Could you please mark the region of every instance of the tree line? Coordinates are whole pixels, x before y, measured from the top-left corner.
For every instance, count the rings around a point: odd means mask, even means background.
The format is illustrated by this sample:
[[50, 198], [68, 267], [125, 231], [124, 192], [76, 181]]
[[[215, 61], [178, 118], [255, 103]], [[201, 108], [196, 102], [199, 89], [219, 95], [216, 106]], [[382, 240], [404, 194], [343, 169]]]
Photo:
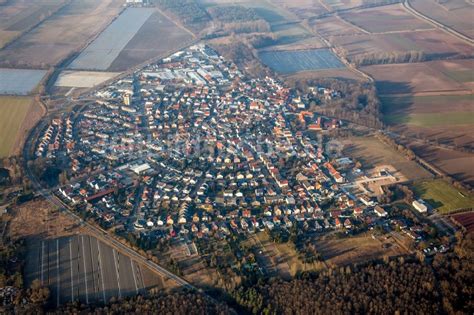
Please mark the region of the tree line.
[[413, 257], [401, 257], [392, 261], [374, 262], [361, 266], [349, 266], [332, 269], [315, 274], [302, 274], [299, 278], [288, 281], [274, 279], [246, 287], [240, 287], [232, 293], [235, 303], [246, 312], [256, 314], [403, 314], [472, 314], [474, 310], [474, 291], [472, 283], [474, 283], [474, 247], [471, 234], [460, 240], [453, 252], [445, 254], [437, 254], [431, 262], [423, 262]]

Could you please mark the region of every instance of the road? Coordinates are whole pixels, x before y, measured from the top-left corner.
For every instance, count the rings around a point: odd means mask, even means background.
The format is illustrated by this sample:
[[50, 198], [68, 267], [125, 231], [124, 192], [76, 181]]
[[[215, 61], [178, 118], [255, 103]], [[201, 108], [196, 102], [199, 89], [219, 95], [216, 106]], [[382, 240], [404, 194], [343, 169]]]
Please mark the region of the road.
[[404, 0], [402, 4], [405, 9], [411, 13], [419, 18], [424, 20], [429, 23], [450, 34], [454, 36], [471, 45], [473, 45], [474, 44], [474, 40], [467, 36], [455, 30], [450, 27], [435, 20], [429, 17], [414, 9], [411, 5], [409, 0]]

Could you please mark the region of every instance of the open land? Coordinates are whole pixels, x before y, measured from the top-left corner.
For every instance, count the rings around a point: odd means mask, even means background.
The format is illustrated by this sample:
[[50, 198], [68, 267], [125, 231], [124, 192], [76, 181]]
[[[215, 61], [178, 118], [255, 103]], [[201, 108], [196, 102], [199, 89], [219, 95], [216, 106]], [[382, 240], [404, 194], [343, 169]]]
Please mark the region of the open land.
[[315, 20], [311, 24], [314, 30], [324, 37], [329, 38], [332, 36], [345, 36], [354, 35], [359, 34], [357, 35], [365, 34], [362, 30], [357, 28], [346, 21], [342, 20], [341, 18], [337, 16], [332, 15], [327, 17]]
[[256, 256], [267, 273], [274, 274], [285, 279], [288, 279], [295, 276], [300, 272], [307, 271], [316, 271], [325, 268], [325, 264], [316, 262], [312, 263], [303, 263], [299, 257], [294, 247], [289, 243], [276, 243], [271, 240], [266, 232], [259, 232], [249, 238], [248, 242], [256, 246], [257, 250]]
[[0, 157], [4, 157], [9, 156], [12, 151], [24, 120], [28, 113], [28, 112], [32, 105], [32, 99], [29, 97], [20, 97], [0, 96]]
[[407, 133], [418, 134], [417, 138], [425, 138], [435, 140], [441, 143], [453, 144], [457, 146], [462, 146], [471, 147], [474, 142], [474, 138], [469, 131], [474, 124], [474, 105], [473, 94], [466, 94], [464, 95], [440, 95], [418, 96], [393, 96], [381, 97], [383, 117], [384, 121], [392, 126], [396, 131]]
[[82, 71], [62, 71], [54, 86], [64, 87], [68, 87], [87, 88], [93, 87], [118, 75], [120, 73], [112, 72], [104, 72]]
[[390, 124], [411, 124], [424, 127], [428, 127], [448, 125], [470, 125], [474, 124], [474, 95], [469, 94], [465, 95], [448, 95], [426, 96], [403, 96], [383, 97], [381, 98], [383, 106], [384, 120]]
[[368, 234], [351, 237], [346, 237], [338, 239], [334, 238], [326, 239], [317, 239], [314, 244], [328, 265], [332, 267], [342, 266], [357, 263], [359, 263], [375, 259], [380, 259], [384, 256], [397, 256], [406, 254], [406, 250], [399, 245], [391, 241], [387, 242], [390, 246], [384, 249], [383, 245], [385, 241], [377, 238], [375, 239]]
[[347, 9], [357, 7], [362, 5], [366, 3], [375, 2], [372, 0], [321, 0], [321, 3], [323, 3], [327, 6], [331, 8], [332, 10], [336, 10]]
[[461, 208], [471, 208], [474, 204], [474, 197], [468, 191], [460, 191], [453, 187], [443, 180], [437, 179], [438, 180], [421, 181], [414, 184], [414, 191], [417, 197], [421, 198], [425, 201], [435, 210], [441, 213], [445, 214]]
[[411, 51], [416, 51], [424, 53], [427, 58], [432, 59], [449, 58], [454, 59], [460, 57], [464, 58], [472, 56], [472, 50], [471, 46], [456, 38], [446, 33], [435, 30], [426, 30], [426, 31], [402, 33], [372, 34], [363, 34], [356, 36], [334, 36], [329, 39], [333, 44], [344, 49], [349, 59], [354, 60], [363, 55], [371, 54], [394, 53], [407, 53]]
[[82, 49], [89, 39], [102, 30], [114, 18], [121, 12], [122, 1], [116, 0], [106, 0], [102, 1], [90, 0], [83, 1], [72, 1], [66, 5], [59, 11], [33, 29], [22, 36], [0, 51], [0, 64], [12, 67], [45, 68], [58, 63], [76, 51]]
[[408, 31], [432, 29], [433, 26], [417, 18], [403, 9], [403, 7], [399, 4], [393, 4], [395, 5], [384, 6], [366, 9], [356, 10], [339, 14], [342, 18], [359, 27], [371, 33], [377, 33], [401, 31]]
[[[458, 151], [436, 147], [418, 144], [413, 144], [411, 147], [416, 154], [449, 175], [458, 180], [468, 184], [474, 187], [474, 154], [472, 153]], [[470, 131], [472, 131], [472, 127], [465, 129], [465, 134], [472, 139], [472, 132], [469, 134]]]
[[353, 137], [347, 140], [345, 149], [344, 150], [347, 155], [352, 156], [361, 162], [364, 168], [372, 168], [380, 164], [392, 165], [396, 170], [400, 172], [408, 179], [430, 178], [431, 174], [416, 163], [416, 162], [407, 160], [406, 158], [396, 151], [374, 137]]
[[300, 80], [308, 79], [309, 80], [316, 78], [314, 77], [321, 78], [334, 78], [338, 79], [361, 80], [366, 80], [361, 75], [355, 72], [348, 69], [347, 67], [343, 69], [323, 69], [312, 71], [305, 71], [299, 72], [295, 74], [290, 74], [285, 76], [285, 80], [290, 86], [294, 86], [294, 82]]
[[276, 71], [285, 74], [308, 70], [331, 69], [344, 68], [344, 66], [340, 60], [328, 49], [320, 49], [316, 50], [294, 51], [264, 51], [259, 53], [259, 56], [264, 64]]
[[59, 305], [77, 300], [83, 303], [106, 303], [113, 297], [119, 298], [132, 295], [143, 294], [152, 287], [163, 288], [162, 278], [149, 272], [146, 285], [142, 266], [116, 250], [93, 237], [86, 235], [76, 235], [74, 236], [28, 242], [29, 249], [25, 274], [27, 286], [36, 278], [44, 285], [50, 288], [52, 296], [51, 300]]
[[281, 24], [273, 26], [271, 30], [277, 37], [275, 45], [287, 45], [290, 47], [296, 45], [300, 47], [304, 44], [313, 48], [320, 48], [326, 46], [319, 40], [317, 38], [311, 37], [311, 35], [308, 31], [298, 24]]
[[111, 24], [70, 64], [69, 68], [74, 69], [106, 70], [118, 56], [121, 51], [134, 36], [145, 22], [153, 13], [155, 9], [147, 8], [128, 8]]
[[452, 215], [451, 218], [456, 221], [459, 225], [461, 225], [465, 228], [468, 233], [470, 233], [474, 231], [474, 212], [470, 212], [466, 213], [461, 213]]
[[28, 287], [34, 279], [38, 279], [44, 285], [49, 287], [52, 295], [51, 301], [54, 305], [76, 300], [90, 303], [108, 301], [113, 296], [127, 296], [145, 292], [149, 289], [156, 288], [170, 287], [172, 284], [114, 249], [93, 237], [86, 234], [87, 232], [68, 216], [58, 211], [48, 202], [42, 199], [36, 199], [14, 208], [9, 228], [12, 239], [26, 238], [28, 250], [24, 272], [25, 280]]
[[272, 0], [270, 1], [281, 7], [285, 7], [289, 11], [297, 16], [302, 19], [308, 18], [322, 14], [327, 12], [327, 10], [320, 2], [311, 0], [290, 0], [292, 1], [284, 0]]
[[423, 14], [439, 22], [452, 28], [461, 33], [472, 38], [474, 37], [474, 30], [472, 20], [473, 15], [474, 17], [474, 5], [468, 1], [462, 0], [441, 1], [429, 0], [411, 0], [410, 3], [413, 8]]
[[223, 0], [225, 1], [217, 0], [198, 0], [204, 7], [210, 7], [218, 5], [240, 5], [245, 7], [254, 9], [257, 14], [263, 19], [269, 23], [272, 27], [278, 24], [283, 24], [297, 19], [297, 16], [291, 13], [290, 11], [281, 9], [280, 7], [266, 0], [258, 0], [254, 1], [244, 0]]
[[0, 68], [0, 94], [21, 95], [26, 95], [32, 92], [47, 72], [44, 70], [16, 69], [12, 69]]
[[55, 13], [66, 4], [66, 1], [41, 0], [37, 1], [12, 0], [0, 6], [0, 49], [23, 34], [36, 26], [40, 23], [48, 18]]
[[472, 93], [474, 86], [474, 75], [472, 71], [474, 64], [474, 60], [469, 59], [467, 60], [443, 60], [418, 63], [401, 64], [377, 65], [362, 67], [361, 70], [369, 74], [375, 79], [378, 91], [382, 96], [394, 94], [426, 94], [431, 93], [438, 94], [457, 93], [455, 94]]
[[152, 14], [141, 27], [135, 35], [120, 52], [115, 60], [111, 64], [108, 71], [122, 71], [145, 61], [163, 54], [170, 53], [184, 45], [185, 43], [190, 42], [193, 38], [189, 32], [178, 26], [168, 18], [156, 10]]

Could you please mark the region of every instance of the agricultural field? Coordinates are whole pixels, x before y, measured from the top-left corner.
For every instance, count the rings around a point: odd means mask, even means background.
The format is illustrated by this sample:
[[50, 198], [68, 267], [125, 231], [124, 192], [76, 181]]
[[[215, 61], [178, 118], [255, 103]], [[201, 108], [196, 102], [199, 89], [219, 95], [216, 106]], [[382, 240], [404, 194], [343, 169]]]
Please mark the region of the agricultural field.
[[403, 174], [408, 180], [424, 178], [429, 178], [433, 177], [430, 173], [413, 161], [408, 160], [405, 156], [373, 137], [367, 136], [369, 137], [352, 137], [344, 141], [344, 153], [360, 161], [364, 169], [371, 169], [380, 165], [392, 165], [395, 169]]
[[326, 69], [333, 69], [344, 68], [343, 64], [329, 49], [317, 49], [313, 50], [291, 51], [263, 51], [258, 54], [263, 63], [279, 73], [286, 74], [303, 71]]
[[416, 125], [430, 127], [438, 125], [442, 125], [473, 124], [474, 112], [474, 94], [466, 95], [445, 95], [423, 96], [404, 96], [382, 97], [382, 110], [384, 114], [384, 118], [387, 122], [396, 124], [401, 123], [410, 123]]
[[415, 17], [404, 9], [401, 4], [396, 4], [392, 5], [365, 9], [355, 10], [348, 12], [341, 13], [340, 16], [351, 23], [371, 33], [377, 33], [403, 31], [411, 31], [433, 29], [433, 26]]
[[4, 157], [9, 156], [14, 149], [17, 137], [18, 137], [23, 123], [32, 105], [32, 99], [29, 97], [0, 96], [0, 157]]
[[333, 36], [343, 36], [358, 35], [365, 34], [365, 32], [351, 24], [346, 21], [342, 20], [339, 16], [333, 15], [326, 17], [312, 21], [311, 27], [322, 36], [326, 38], [330, 38]]
[[69, 65], [69, 69], [94, 70], [106, 70], [118, 56], [122, 50], [135, 35], [148, 18], [153, 14], [154, 10], [150, 8], [129, 8], [124, 12], [112, 23]]
[[32, 1], [16, 0], [12, 0], [5, 3], [0, 6], [0, 48], [4, 47], [8, 43], [22, 35], [25, 32], [31, 29], [57, 12], [62, 7], [67, 3], [63, 0], [53, 1], [55, 0], [42, 0], [31, 2]]
[[97, 34], [115, 18], [122, 9], [123, 0], [106, 0], [102, 1], [90, 0], [83, 0], [81, 1], [71, 1], [63, 7], [57, 12], [17, 40], [12, 43], [0, 51], [0, 65], [11, 67], [36, 68], [45, 69], [52, 65], [55, 65], [73, 53], [82, 49], [93, 36]]
[[147, 279], [143, 276], [147, 269], [125, 255], [94, 237], [86, 235], [75, 235], [68, 237], [62, 237], [53, 239], [33, 240], [28, 242], [28, 254], [25, 269], [25, 277], [27, 286], [31, 285], [34, 279], [38, 279], [42, 285], [48, 286], [51, 292], [52, 300], [57, 305], [80, 300], [83, 303], [105, 303], [113, 297], [117, 298], [139, 294], [146, 294], [149, 288], [164, 289], [163, 280], [159, 275], [147, 271]]
[[474, 136], [471, 131], [474, 124], [474, 94], [463, 94], [461, 95], [451, 95], [399, 96], [381, 97], [383, 117], [384, 121], [392, 126], [395, 131], [404, 132], [415, 134], [417, 138], [424, 138], [434, 140], [440, 143], [453, 144], [457, 146], [461, 146], [472, 147], [474, 143]]
[[361, 70], [370, 75], [375, 79], [378, 91], [383, 96], [397, 94], [403, 94], [426, 95], [430, 93], [445, 94], [451, 93], [462, 94], [466, 93], [470, 94], [474, 88], [474, 73], [471, 71], [474, 66], [474, 61], [471, 59], [467, 60], [452, 60], [434, 61], [419, 63], [382, 65], [377, 65], [362, 67]]
[[289, 86], [294, 86], [296, 81], [303, 80], [310, 80], [316, 77], [321, 78], [329, 78], [344, 79], [362, 81], [366, 79], [361, 75], [347, 68], [342, 69], [333, 69], [310, 71], [298, 72], [298, 73], [286, 75], [285, 78], [285, 82], [289, 84]]
[[474, 212], [464, 212], [466, 213], [461, 213], [452, 215], [451, 218], [461, 225], [466, 229], [467, 233], [472, 233], [474, 230]]
[[411, 0], [410, 3], [414, 9], [440, 23], [448, 26], [463, 34], [472, 38], [474, 37], [474, 29], [472, 21], [474, 14], [474, 5], [472, 1], [458, 0], [441, 1], [431, 0]]
[[310, 33], [298, 24], [282, 24], [280, 25], [276, 25], [272, 27], [272, 32], [277, 36], [276, 45], [287, 45], [290, 47], [294, 46], [301, 47], [301, 45], [306, 45], [306, 47], [318, 48], [325, 47], [325, 46], [321, 41], [316, 38], [312, 37]]
[[240, 5], [248, 8], [252, 8], [258, 15], [272, 26], [272, 27], [279, 24], [284, 24], [298, 19], [297, 16], [288, 11], [283, 9], [272, 3], [268, 0], [257, 0], [253, 1], [245, 0], [199, 0], [198, 2], [206, 8], [218, 5]]
[[356, 61], [362, 57], [374, 54], [389, 54], [393, 53], [402, 54], [414, 51], [421, 52], [428, 58], [450, 58], [454, 59], [460, 57], [464, 58], [473, 56], [473, 54], [471, 46], [452, 36], [443, 32], [430, 30], [416, 32], [377, 34], [364, 34], [356, 36], [334, 36], [329, 39], [333, 44], [344, 49], [348, 58], [351, 60]]
[[183, 28], [179, 27], [172, 21], [157, 11], [154, 11], [138, 31], [136, 35], [132, 38], [120, 52], [115, 60], [111, 64], [108, 71], [122, 71], [155, 57], [165, 54], [169, 54], [193, 40], [193, 35]]
[[[416, 154], [447, 174], [459, 181], [460, 181], [474, 187], [474, 155], [473, 153], [457, 151], [438, 147], [421, 144], [414, 144], [410, 146]], [[470, 138], [471, 142], [468, 142], [472, 145], [474, 136], [472, 134], [472, 127], [464, 130], [466, 137]]]
[[301, 19], [305, 19], [313, 17], [328, 12], [327, 8], [324, 7], [319, 1], [307, 0], [269, 0], [273, 3], [281, 7], [283, 7], [300, 18]]
[[474, 197], [468, 191], [461, 191], [453, 187], [448, 183], [438, 178], [437, 180], [421, 181], [414, 184], [413, 188], [417, 198], [421, 198], [425, 201], [435, 210], [443, 214], [446, 214], [456, 209], [472, 207], [474, 204]]
[[128, 8], [77, 57], [69, 66], [70, 69], [101, 70], [122, 71], [161, 54], [169, 52], [181, 46], [192, 39], [192, 36], [186, 31], [175, 24], [153, 8]]
[[[372, 238], [370, 234], [365, 234], [352, 237], [335, 238], [327, 239], [317, 239], [314, 243], [317, 249], [329, 267], [338, 267], [356, 263], [360, 263], [375, 259], [380, 259], [384, 256], [398, 256], [406, 253], [406, 250], [401, 247], [396, 242], [383, 240], [378, 238]], [[384, 248], [384, 244], [389, 245], [388, 248]]]
[[104, 72], [82, 71], [62, 71], [54, 85], [60, 87], [90, 88], [102, 83], [120, 74], [116, 72]]
[[46, 73], [45, 70], [14, 69], [13, 69], [0, 68], [0, 94], [19, 95], [26, 95], [30, 93], [34, 90]]

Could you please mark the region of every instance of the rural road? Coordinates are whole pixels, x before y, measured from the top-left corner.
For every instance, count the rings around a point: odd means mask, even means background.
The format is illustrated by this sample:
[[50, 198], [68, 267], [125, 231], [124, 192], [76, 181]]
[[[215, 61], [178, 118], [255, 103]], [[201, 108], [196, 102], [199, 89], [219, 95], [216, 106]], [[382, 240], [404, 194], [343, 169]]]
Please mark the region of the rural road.
[[411, 5], [409, 0], [404, 0], [402, 4], [404, 8], [414, 15], [421, 19], [425, 20], [427, 22], [456, 37], [471, 45], [473, 45], [474, 44], [474, 40], [467, 36], [455, 30], [450, 27], [435, 20], [429, 17], [414, 9]]

